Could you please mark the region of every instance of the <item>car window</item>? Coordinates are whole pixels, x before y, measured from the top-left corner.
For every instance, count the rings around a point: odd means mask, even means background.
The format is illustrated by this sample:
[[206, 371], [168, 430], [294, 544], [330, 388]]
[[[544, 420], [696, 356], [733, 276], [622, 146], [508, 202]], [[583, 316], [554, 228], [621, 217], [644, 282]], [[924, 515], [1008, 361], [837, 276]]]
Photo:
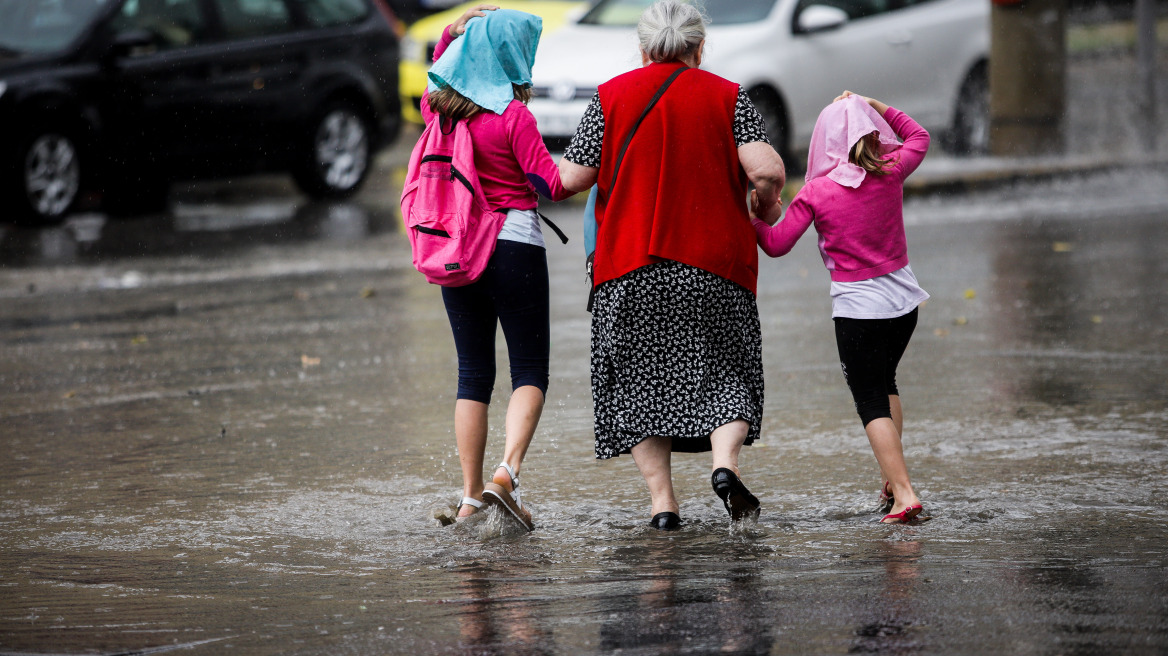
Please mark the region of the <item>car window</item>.
[[[775, 4], [775, 0], [695, 0], [690, 3], [700, 7], [712, 25], [733, 24], [761, 21], [767, 17]], [[635, 26], [644, 10], [656, 0], [602, 0], [581, 19], [579, 23], [612, 26]]]
[[284, 0], [214, 0], [226, 35], [231, 38], [258, 36], [281, 33], [293, 29], [291, 15]]
[[204, 40], [206, 33], [206, 22], [200, 10], [197, 0], [127, 0], [111, 23], [116, 32], [139, 30], [146, 31], [155, 36], [157, 46], [161, 49], [177, 48], [191, 45]]
[[349, 24], [363, 20], [368, 15], [368, 6], [365, 0], [301, 0], [304, 11], [310, 23], [314, 26], [325, 27]]
[[905, 0], [800, 0], [796, 10], [796, 15], [809, 5], [824, 5], [839, 8], [846, 12], [850, 20], [855, 20], [883, 13], [903, 6]]
[[87, 28], [94, 17], [108, 4], [108, 0], [0, 0], [0, 54], [6, 52], [19, 53], [48, 53], [60, 50], [72, 43]]

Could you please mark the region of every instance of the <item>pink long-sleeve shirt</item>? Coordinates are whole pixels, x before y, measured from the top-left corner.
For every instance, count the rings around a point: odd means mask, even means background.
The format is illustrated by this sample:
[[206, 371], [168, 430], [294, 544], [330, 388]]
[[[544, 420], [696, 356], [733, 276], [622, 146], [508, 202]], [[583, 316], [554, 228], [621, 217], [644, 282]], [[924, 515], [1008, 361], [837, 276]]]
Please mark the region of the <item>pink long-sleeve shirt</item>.
[[[523, 102], [513, 100], [501, 116], [489, 111], [482, 111], [470, 118], [468, 124], [475, 150], [475, 166], [490, 210], [514, 209], [523, 210], [537, 209], [538, 204], [537, 192], [554, 201], [562, 200], [575, 193], [565, 189], [561, 182], [557, 166], [543, 142], [534, 117]], [[454, 38], [448, 25], [435, 49], [434, 61], [438, 60]], [[428, 96], [424, 94], [421, 103], [422, 116], [427, 124], [437, 116], [429, 107]]]
[[884, 174], [867, 174], [858, 188], [843, 186], [824, 176], [809, 181], [793, 199], [782, 220], [773, 227], [758, 219], [753, 221], [760, 247], [772, 258], [787, 254], [813, 222], [819, 235], [818, 246], [832, 281], [853, 282], [871, 279], [900, 269], [909, 264], [903, 219], [903, 182], [921, 163], [928, 149], [930, 138], [928, 132], [905, 113], [890, 107], [884, 114], [884, 118], [903, 141], [902, 145], [891, 154], [896, 164]]

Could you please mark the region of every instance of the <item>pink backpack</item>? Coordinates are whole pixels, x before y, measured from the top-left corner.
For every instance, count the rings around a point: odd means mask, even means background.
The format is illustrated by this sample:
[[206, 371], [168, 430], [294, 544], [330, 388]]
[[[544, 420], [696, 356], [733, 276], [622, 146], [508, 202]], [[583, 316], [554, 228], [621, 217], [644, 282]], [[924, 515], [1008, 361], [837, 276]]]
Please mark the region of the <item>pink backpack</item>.
[[478, 279], [486, 269], [506, 218], [506, 212], [492, 212], [488, 207], [475, 167], [472, 139], [465, 121], [455, 121], [449, 131], [443, 127], [444, 119], [438, 116], [426, 126], [411, 154], [401, 200], [402, 215], [411, 244], [414, 266], [430, 283], [451, 287], [468, 285]]

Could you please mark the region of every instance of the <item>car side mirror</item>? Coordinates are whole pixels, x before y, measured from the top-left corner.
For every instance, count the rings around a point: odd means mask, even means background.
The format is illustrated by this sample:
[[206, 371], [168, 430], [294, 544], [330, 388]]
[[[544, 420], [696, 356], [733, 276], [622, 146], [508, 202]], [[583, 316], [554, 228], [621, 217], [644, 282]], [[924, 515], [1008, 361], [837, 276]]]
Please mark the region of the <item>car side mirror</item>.
[[108, 54], [111, 59], [126, 57], [134, 57], [152, 54], [157, 51], [157, 45], [155, 37], [152, 33], [146, 30], [131, 30], [117, 33], [113, 39]]
[[813, 4], [806, 7], [800, 12], [796, 20], [796, 32], [802, 34], [809, 34], [828, 31], [840, 28], [848, 22], [849, 18], [845, 11], [837, 7], [817, 4]]

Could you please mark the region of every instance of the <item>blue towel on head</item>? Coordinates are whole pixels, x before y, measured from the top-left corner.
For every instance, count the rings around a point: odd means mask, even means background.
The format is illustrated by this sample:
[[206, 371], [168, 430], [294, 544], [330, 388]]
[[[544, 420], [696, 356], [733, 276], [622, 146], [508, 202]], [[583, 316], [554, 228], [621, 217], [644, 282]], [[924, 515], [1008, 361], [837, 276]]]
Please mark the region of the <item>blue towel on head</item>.
[[524, 12], [500, 9], [486, 12], [484, 17], [476, 17], [468, 20], [465, 34], [454, 40], [428, 73], [431, 90], [449, 86], [478, 105], [497, 114], [502, 114], [514, 98], [513, 83], [522, 86], [531, 86], [531, 72], [542, 28], [542, 18]]

